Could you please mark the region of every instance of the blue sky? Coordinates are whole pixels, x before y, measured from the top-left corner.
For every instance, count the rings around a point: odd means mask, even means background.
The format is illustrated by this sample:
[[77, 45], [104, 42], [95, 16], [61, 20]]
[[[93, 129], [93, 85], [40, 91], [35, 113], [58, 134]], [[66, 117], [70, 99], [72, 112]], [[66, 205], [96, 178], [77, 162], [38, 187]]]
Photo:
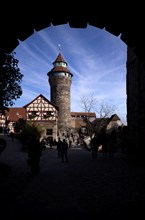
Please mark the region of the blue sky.
[[[104, 29], [101, 29], [88, 25], [86, 29], [70, 28], [68, 23], [67, 25], [51, 26], [38, 32], [34, 30], [34, 34], [32, 35], [24, 41], [19, 41], [19, 45], [15, 49], [16, 54], [15, 56], [19, 61], [20, 72], [24, 74], [23, 80], [21, 84], [23, 92], [22, 96], [15, 101], [15, 105], [12, 107], [21, 107], [30, 102], [40, 94], [44, 95], [48, 99], [50, 100], [50, 86], [49, 86], [47, 73], [53, 68], [53, 63], [60, 51], [65, 60], [68, 64], [68, 68], [73, 74], [71, 89], [71, 112], [83, 111], [81, 104], [81, 97], [84, 95], [92, 95], [96, 98], [97, 102], [104, 102], [109, 105], [113, 106], [117, 106], [116, 112], [124, 124], [126, 124], [126, 70], [127, 48], [126, 44], [117, 37], [111, 34]], [[58, 43], [61, 45], [61, 50], [59, 51]]]

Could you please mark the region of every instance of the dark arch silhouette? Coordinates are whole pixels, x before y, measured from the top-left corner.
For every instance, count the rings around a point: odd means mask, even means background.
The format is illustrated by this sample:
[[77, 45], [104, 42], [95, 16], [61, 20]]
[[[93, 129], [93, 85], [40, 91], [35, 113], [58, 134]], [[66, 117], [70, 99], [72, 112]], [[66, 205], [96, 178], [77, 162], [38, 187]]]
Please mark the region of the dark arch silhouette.
[[103, 29], [104, 27], [107, 31], [116, 36], [120, 36], [120, 39], [131, 48], [134, 48], [135, 53], [142, 59], [145, 57], [145, 51], [143, 48], [145, 45], [144, 41], [145, 37], [145, 33], [143, 33], [144, 18], [141, 12], [137, 14], [137, 8], [133, 9], [131, 6], [130, 10], [125, 8], [127, 7], [120, 5], [117, 6], [113, 5], [102, 5], [95, 5], [89, 6], [85, 12], [84, 7], [84, 3], [82, 10], [77, 9], [77, 8], [73, 11], [72, 5], [63, 7], [55, 4], [47, 5], [42, 4], [36, 5], [36, 3], [32, 9], [27, 3], [20, 5], [13, 5], [9, 6], [9, 11], [7, 11], [8, 5], [5, 6], [6, 10], [5, 16], [1, 15], [0, 14], [1, 31], [0, 50], [8, 53], [12, 52], [19, 44], [19, 40], [23, 41], [34, 33], [34, 30], [38, 31], [50, 26], [51, 25], [57, 25], [69, 23], [70, 27], [75, 28], [86, 28], [88, 24]]
[[[138, 146], [136, 147], [145, 146], [145, 138], [144, 134], [145, 130], [145, 105], [143, 104], [145, 99], [145, 49], [144, 15], [142, 11], [145, 8], [139, 3], [135, 3], [135, 7], [133, 4], [127, 6], [120, 2], [114, 4], [104, 2], [100, 3], [92, 3], [84, 2], [81, 7], [72, 2], [57, 4], [57, 2], [45, 3], [38, 2], [32, 6], [25, 2], [21, 1], [21, 3], [14, 5], [14, 2], [10, 3], [3, 3], [1, 8], [5, 11], [0, 14], [0, 26], [1, 30], [0, 47], [0, 53], [2, 52], [11, 53], [18, 45], [19, 41], [24, 41], [36, 31], [41, 30], [52, 25], [59, 25], [69, 23], [71, 28], [86, 28], [88, 24], [101, 29], [105, 28], [105, 30], [116, 36], [120, 36], [120, 39], [128, 46], [129, 52], [128, 57], [132, 57], [134, 53], [136, 57], [134, 63], [136, 66], [135, 73], [137, 77], [136, 85], [134, 88], [132, 83], [134, 80], [130, 73], [128, 68], [127, 75], [127, 119], [131, 137], [130, 139], [134, 138], [131, 143]], [[131, 104], [136, 103], [136, 108]], [[127, 66], [129, 69], [129, 64], [128, 59]]]

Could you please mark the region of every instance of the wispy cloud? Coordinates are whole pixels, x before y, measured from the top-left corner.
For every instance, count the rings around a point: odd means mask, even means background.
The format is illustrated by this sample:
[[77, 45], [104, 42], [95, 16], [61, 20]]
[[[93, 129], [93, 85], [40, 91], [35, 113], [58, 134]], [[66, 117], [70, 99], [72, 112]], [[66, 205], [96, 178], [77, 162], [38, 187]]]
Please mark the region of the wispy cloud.
[[[23, 95], [15, 102], [17, 106], [21, 106], [29, 102], [34, 98], [41, 93], [49, 99], [50, 99], [50, 88], [47, 73], [52, 69], [54, 60], [55, 60], [59, 52], [61, 52], [65, 60], [68, 64], [68, 69], [73, 73], [71, 89], [71, 111], [81, 111], [80, 106], [80, 99], [81, 95], [94, 93], [98, 101], [99, 100], [104, 100], [110, 104], [117, 105], [119, 115], [122, 119], [124, 123], [126, 119], [126, 60], [127, 52], [126, 54], [127, 46], [121, 41], [119, 37], [114, 36], [106, 31], [89, 25], [86, 29], [80, 29], [70, 28], [68, 24], [65, 25], [51, 26], [41, 31], [36, 32], [24, 42], [21, 42], [19, 46], [15, 49], [16, 55], [19, 61], [20, 69], [24, 76], [22, 85]], [[58, 47], [59, 43], [62, 46], [60, 51]]]

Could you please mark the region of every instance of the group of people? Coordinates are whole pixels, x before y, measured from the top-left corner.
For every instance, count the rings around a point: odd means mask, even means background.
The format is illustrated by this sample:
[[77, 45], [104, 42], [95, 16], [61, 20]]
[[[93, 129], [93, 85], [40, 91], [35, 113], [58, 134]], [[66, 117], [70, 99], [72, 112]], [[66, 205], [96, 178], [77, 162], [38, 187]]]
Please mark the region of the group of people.
[[[28, 148], [28, 158], [27, 162], [29, 166], [30, 164], [31, 170], [32, 175], [36, 175], [39, 171], [40, 158], [42, 153], [42, 151], [45, 145], [45, 142], [43, 141], [40, 142], [38, 136], [36, 135], [31, 135], [28, 140], [27, 142]], [[61, 158], [62, 162], [67, 162], [68, 164], [68, 152], [69, 146], [66, 140], [66, 139], [61, 140], [59, 137], [57, 142], [56, 140], [56, 144], [58, 155], [58, 157]]]
[[62, 139], [64, 140], [62, 142], [59, 136], [57, 143], [57, 144], [58, 158], [59, 156], [62, 160], [63, 163], [64, 161], [68, 162], [68, 151], [69, 147], [67, 142], [66, 139]]
[[94, 137], [91, 141], [91, 148], [92, 154], [92, 158], [97, 158], [97, 154], [98, 152], [99, 146], [102, 146], [102, 149], [103, 157], [107, 157], [108, 154], [111, 159], [114, 155], [115, 148], [116, 142], [116, 133], [114, 129], [110, 134], [106, 134], [105, 130], [104, 132], [103, 130], [99, 135]]

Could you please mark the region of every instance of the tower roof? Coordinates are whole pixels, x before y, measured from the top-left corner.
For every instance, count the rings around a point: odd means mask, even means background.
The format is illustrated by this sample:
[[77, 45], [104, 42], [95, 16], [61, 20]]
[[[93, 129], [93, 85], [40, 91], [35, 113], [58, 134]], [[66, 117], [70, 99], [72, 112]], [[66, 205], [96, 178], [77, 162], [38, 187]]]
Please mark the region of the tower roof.
[[59, 53], [56, 59], [53, 63], [54, 64], [56, 62], [63, 62], [67, 64], [67, 63], [64, 59], [61, 53]]
[[[53, 66], [55, 66], [51, 69], [52, 70], [47, 73], [48, 77], [51, 73], [56, 72], [62, 72], [69, 73], [72, 77], [73, 75], [69, 70], [67, 67], [67, 63], [64, 59], [61, 53], [59, 53], [56, 59], [53, 63]], [[64, 64], [65, 65], [62, 64], [63, 62]], [[58, 63], [60, 64], [57, 64]]]

